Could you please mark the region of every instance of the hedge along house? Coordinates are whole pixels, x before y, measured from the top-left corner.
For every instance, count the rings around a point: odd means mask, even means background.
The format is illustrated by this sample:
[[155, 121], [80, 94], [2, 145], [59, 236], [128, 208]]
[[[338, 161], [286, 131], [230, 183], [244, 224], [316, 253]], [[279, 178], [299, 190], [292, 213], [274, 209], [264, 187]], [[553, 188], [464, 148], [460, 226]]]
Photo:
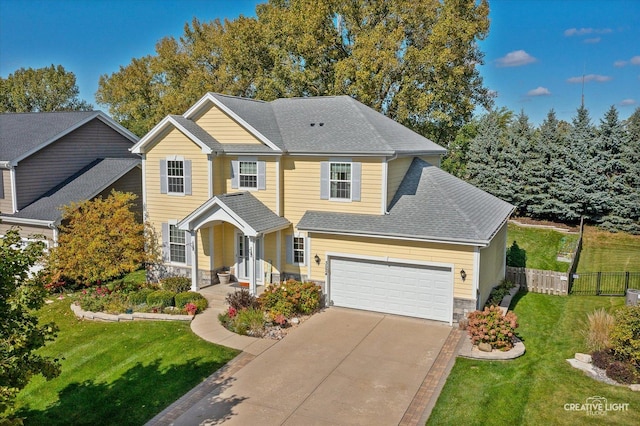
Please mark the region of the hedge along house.
[[[44, 237], [48, 245], [55, 244], [62, 215], [61, 207], [71, 203], [108, 195], [112, 189], [142, 195], [142, 174], [140, 157], [128, 151], [139, 138], [100, 111], [70, 111], [68, 112], [12, 113], [0, 113], [0, 238], [10, 227], [20, 227], [22, 236], [37, 235]], [[139, 210], [142, 215], [142, 203], [139, 203]]]
[[266, 102], [208, 93], [183, 115], [166, 117], [131, 149], [143, 157], [143, 190], [146, 213], [162, 239], [164, 265], [169, 273], [191, 275], [193, 289], [217, 283], [215, 272], [229, 266], [239, 281], [247, 281], [253, 294], [260, 285], [292, 278], [311, 280], [322, 285], [328, 304], [450, 322], [481, 306], [505, 274], [506, 223], [514, 207], [438, 169], [445, 149], [347, 96], [281, 99]]

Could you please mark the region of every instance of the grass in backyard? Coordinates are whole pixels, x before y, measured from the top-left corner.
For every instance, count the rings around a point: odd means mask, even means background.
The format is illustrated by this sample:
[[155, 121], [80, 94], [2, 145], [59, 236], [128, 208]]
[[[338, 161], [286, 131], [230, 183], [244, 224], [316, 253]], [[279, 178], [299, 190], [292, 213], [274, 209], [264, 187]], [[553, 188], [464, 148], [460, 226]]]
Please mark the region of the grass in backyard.
[[26, 425], [127, 425], [143, 424], [237, 355], [237, 351], [206, 342], [193, 334], [186, 323], [170, 321], [138, 321], [123, 323], [108, 323], [77, 320], [69, 308], [72, 298], [67, 298], [42, 307], [39, 316], [42, 322], [54, 321], [60, 328], [57, 339], [41, 350], [42, 354], [62, 359], [62, 375], [48, 382], [38, 375], [19, 395], [17, 401], [17, 416], [24, 417]]
[[585, 226], [583, 238], [583, 247], [578, 266], [578, 272], [640, 272], [640, 235], [634, 235], [623, 233], [611, 233], [592, 226]]
[[570, 239], [577, 241], [579, 235], [559, 232], [554, 230], [519, 226], [509, 222], [508, 226], [507, 243], [508, 247], [512, 245], [515, 240], [522, 249], [526, 250], [527, 259], [526, 264], [527, 268], [557, 271], [558, 272], [567, 272], [569, 267], [569, 263], [556, 261], [557, 255], [567, 243]]
[[[531, 293], [521, 294], [515, 297], [512, 307], [518, 316], [520, 326], [517, 333], [523, 338], [526, 348], [525, 356], [509, 361], [482, 361], [458, 358], [427, 424], [508, 425], [599, 425], [603, 424], [634, 425], [640, 424], [640, 394], [620, 386], [612, 386], [593, 380], [580, 371], [573, 368], [565, 361], [576, 353], [586, 351], [581, 331], [587, 314], [602, 306], [611, 312], [624, 304], [624, 298], [587, 296], [573, 296], [563, 297]], [[598, 396], [606, 398], [608, 403], [629, 403], [628, 411], [607, 412], [606, 416], [589, 416], [584, 412], [564, 410], [567, 403], [585, 404], [587, 398]]]

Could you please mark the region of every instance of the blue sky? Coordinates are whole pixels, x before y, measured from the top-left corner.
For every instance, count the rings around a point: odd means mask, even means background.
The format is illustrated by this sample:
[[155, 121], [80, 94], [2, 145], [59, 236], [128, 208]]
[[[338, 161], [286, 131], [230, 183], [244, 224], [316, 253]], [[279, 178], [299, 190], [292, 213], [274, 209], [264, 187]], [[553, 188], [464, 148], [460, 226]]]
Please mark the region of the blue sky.
[[[486, 86], [497, 93], [496, 106], [508, 108], [517, 112], [524, 110], [534, 124], [539, 124], [553, 107], [560, 119], [571, 120], [581, 100], [583, 74], [585, 104], [596, 124], [611, 105], [616, 105], [622, 118], [628, 117], [640, 104], [640, 0], [489, 0], [491, 27], [488, 38], [479, 44], [485, 53], [485, 64], [480, 68]], [[233, 19], [240, 14], [253, 15], [258, 1], [182, 0], [0, 0], [0, 76], [5, 77], [21, 67], [38, 68], [58, 63], [76, 74], [81, 97], [99, 107], [94, 98], [100, 75], [113, 73], [130, 63], [131, 59], [154, 53], [155, 43], [164, 36], [181, 36], [185, 23], [196, 17], [201, 21], [223, 18]]]

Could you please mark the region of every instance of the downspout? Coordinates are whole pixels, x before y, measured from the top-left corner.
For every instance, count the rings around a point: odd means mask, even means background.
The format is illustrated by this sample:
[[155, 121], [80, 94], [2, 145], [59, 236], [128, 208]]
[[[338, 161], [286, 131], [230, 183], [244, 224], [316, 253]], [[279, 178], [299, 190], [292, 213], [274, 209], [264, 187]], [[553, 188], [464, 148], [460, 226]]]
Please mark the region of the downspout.
[[398, 158], [398, 154], [394, 154], [391, 158], [385, 157], [383, 164], [383, 184], [382, 188], [383, 192], [382, 197], [382, 214], [389, 214], [388, 207], [388, 163]]
[[12, 196], [12, 213], [14, 213], [18, 212], [17, 195], [17, 191], [15, 171], [15, 166], [10, 166], [9, 171], [10, 169], [10, 180]]

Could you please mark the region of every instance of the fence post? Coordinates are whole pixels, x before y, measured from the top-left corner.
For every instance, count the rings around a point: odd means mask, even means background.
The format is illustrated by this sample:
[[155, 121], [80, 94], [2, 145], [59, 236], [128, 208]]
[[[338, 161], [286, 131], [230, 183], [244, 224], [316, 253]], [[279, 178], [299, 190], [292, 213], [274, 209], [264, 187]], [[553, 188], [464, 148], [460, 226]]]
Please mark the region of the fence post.
[[630, 273], [631, 272], [627, 271], [625, 273], [625, 292], [624, 290], [625, 296], [629, 287]]
[[597, 278], [596, 291], [596, 295], [600, 295], [601, 293], [601, 276], [602, 272], [597, 272]]

